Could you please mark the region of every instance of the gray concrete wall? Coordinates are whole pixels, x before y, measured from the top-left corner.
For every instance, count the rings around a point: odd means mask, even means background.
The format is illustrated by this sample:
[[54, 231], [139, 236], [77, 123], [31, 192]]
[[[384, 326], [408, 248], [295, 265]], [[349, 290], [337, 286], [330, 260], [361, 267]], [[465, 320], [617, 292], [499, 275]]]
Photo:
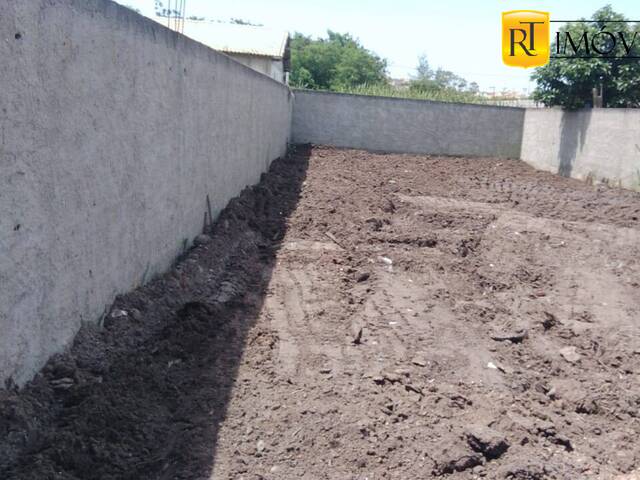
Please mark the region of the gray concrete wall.
[[394, 152], [509, 157], [516, 158], [520, 156], [524, 109], [438, 102], [295, 90], [295, 101], [292, 132], [294, 143], [311, 143]]
[[234, 53], [227, 53], [227, 55], [239, 62], [257, 71], [269, 76], [275, 80], [284, 83], [285, 81], [283, 59], [274, 59], [269, 57]]
[[527, 109], [524, 123], [521, 158], [536, 168], [583, 180], [590, 176], [599, 181], [604, 180], [627, 187], [635, 188], [640, 187], [640, 109], [592, 109], [576, 111], [567, 111], [560, 109]]
[[117, 293], [127, 291], [167, 268], [189, 241], [201, 231], [208, 193], [215, 214], [246, 185], [255, 183], [273, 159], [285, 154], [290, 127], [292, 96], [286, 86], [107, 0], [32, 0], [3, 2], [0, 30], [0, 380], [11, 377], [21, 385], [53, 354], [69, 343], [82, 321], [97, 321]]

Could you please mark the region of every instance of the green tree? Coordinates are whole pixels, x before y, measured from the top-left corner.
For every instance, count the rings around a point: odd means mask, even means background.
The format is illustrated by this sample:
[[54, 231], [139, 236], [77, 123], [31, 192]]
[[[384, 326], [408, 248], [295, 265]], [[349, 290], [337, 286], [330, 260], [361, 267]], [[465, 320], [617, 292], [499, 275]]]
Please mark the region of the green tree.
[[[547, 106], [560, 106], [571, 109], [580, 108], [591, 104], [593, 96], [592, 89], [602, 87], [603, 97], [603, 105], [607, 107], [640, 107], [640, 61], [636, 59], [614, 58], [570, 58], [568, 59], [551, 59], [548, 64], [535, 70], [531, 78], [538, 83], [532, 97]], [[586, 55], [587, 44], [592, 55], [594, 46], [600, 52], [609, 52], [604, 57], [640, 56], [640, 25], [614, 21], [627, 20], [624, 16], [615, 11], [608, 5], [595, 12], [590, 20], [583, 19], [578, 23], [569, 23], [560, 28], [560, 52], [566, 51], [566, 55], [574, 55], [574, 50], [569, 40], [568, 34], [581, 55]], [[609, 35], [598, 34], [603, 28], [607, 31], [615, 34], [614, 39]], [[555, 38], [551, 46], [552, 54], [558, 51]], [[622, 40], [623, 36], [627, 45]]]
[[479, 88], [476, 82], [469, 83], [464, 78], [457, 75], [450, 71], [441, 68], [433, 69], [429, 64], [427, 57], [424, 54], [418, 57], [418, 65], [416, 68], [416, 76], [410, 83], [409, 87], [410, 91], [422, 94], [451, 94], [452, 98], [457, 98], [456, 94], [463, 93], [475, 94], [479, 93]]
[[291, 70], [290, 82], [292, 86], [311, 89], [342, 90], [366, 84], [373, 85], [386, 83], [386, 61], [363, 47], [359, 42], [348, 34], [344, 34], [328, 31], [328, 37], [316, 39], [297, 33], [292, 37], [290, 45], [291, 53]]

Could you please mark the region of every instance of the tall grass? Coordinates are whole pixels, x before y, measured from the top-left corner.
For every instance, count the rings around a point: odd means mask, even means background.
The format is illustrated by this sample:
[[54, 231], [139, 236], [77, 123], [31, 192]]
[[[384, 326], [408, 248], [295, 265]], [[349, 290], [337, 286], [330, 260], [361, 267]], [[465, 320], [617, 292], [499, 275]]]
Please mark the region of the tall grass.
[[445, 102], [471, 103], [480, 104], [495, 103], [484, 97], [472, 92], [459, 91], [451, 89], [436, 90], [428, 91], [418, 91], [407, 88], [398, 88], [391, 85], [380, 84], [376, 85], [363, 85], [347, 88], [338, 88], [336, 91], [340, 93], [346, 93], [364, 95], [387, 97], [426, 100]]

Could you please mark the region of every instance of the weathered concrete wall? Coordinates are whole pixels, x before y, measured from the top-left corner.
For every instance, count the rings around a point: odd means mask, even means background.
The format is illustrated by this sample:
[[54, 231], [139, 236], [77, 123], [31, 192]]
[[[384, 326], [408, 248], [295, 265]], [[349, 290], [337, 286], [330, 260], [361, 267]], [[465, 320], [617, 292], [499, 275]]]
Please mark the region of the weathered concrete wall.
[[295, 90], [295, 99], [292, 134], [295, 143], [312, 143], [393, 152], [510, 157], [518, 158], [520, 154], [524, 109], [438, 102]]
[[560, 109], [526, 109], [400, 99], [300, 90], [295, 90], [292, 136], [295, 143], [313, 143], [391, 152], [510, 157], [522, 159], [537, 168], [580, 179], [591, 176], [596, 180], [604, 180], [627, 187], [640, 188], [640, 109], [593, 109], [577, 111], [567, 111]]
[[576, 111], [567, 111], [560, 109], [527, 109], [524, 124], [521, 158], [536, 168], [553, 172], [565, 176], [582, 179], [592, 176], [596, 180], [606, 180], [627, 187], [640, 187], [640, 110], [630, 109], [592, 109]]
[[215, 214], [246, 185], [256, 183], [271, 161], [285, 153], [290, 127], [292, 97], [288, 88], [208, 48], [106, 0], [31, 0], [4, 2], [0, 19], [0, 280], [0, 380], [11, 377], [20, 384], [27, 380], [50, 355], [68, 344], [82, 321], [96, 321], [117, 293], [131, 289], [169, 266], [189, 240], [201, 232], [208, 194]]

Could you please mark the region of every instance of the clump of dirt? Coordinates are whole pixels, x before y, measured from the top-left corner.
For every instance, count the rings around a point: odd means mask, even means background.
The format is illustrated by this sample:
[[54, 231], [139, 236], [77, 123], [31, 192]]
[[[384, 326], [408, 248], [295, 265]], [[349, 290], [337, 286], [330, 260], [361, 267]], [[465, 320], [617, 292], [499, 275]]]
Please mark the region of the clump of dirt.
[[280, 479], [448, 478], [453, 479], [632, 479], [640, 466], [640, 384], [640, 337], [637, 320], [640, 309], [640, 195], [541, 173], [516, 160], [378, 154], [325, 147], [299, 147], [296, 153], [275, 163], [259, 184], [232, 201], [205, 238], [172, 271], [148, 285], [117, 299], [102, 329], [85, 326], [68, 352], [55, 357], [23, 391], [0, 391], [0, 479], [194, 479], [209, 478]]

